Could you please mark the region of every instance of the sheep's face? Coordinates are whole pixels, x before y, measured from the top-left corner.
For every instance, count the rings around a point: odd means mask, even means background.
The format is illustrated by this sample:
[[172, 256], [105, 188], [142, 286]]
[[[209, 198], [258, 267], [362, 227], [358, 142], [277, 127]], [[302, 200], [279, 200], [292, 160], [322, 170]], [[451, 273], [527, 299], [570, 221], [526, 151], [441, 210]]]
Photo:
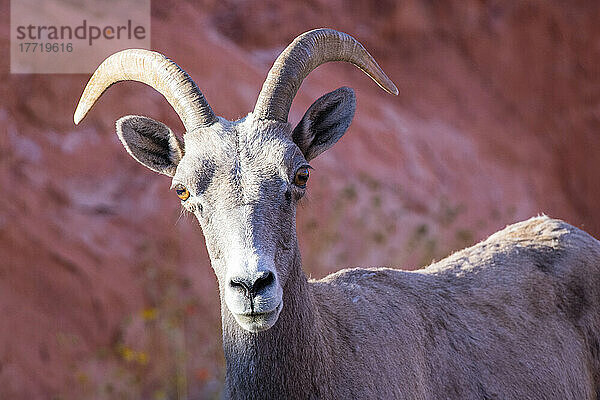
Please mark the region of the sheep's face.
[[222, 303], [243, 329], [254, 333], [268, 329], [277, 322], [280, 313], [285, 306], [283, 302], [287, 279], [292, 268], [298, 268], [295, 220], [297, 203], [305, 193], [310, 166], [307, 162], [331, 146], [343, 135], [350, 123], [354, 112], [354, 95], [351, 89], [341, 88], [322, 97], [312, 105], [296, 128], [292, 131], [290, 124], [266, 120], [255, 120], [252, 114], [241, 120], [232, 122], [219, 118], [217, 124], [185, 134], [185, 147], [165, 125], [145, 117], [130, 116], [120, 119], [117, 124], [117, 133], [132, 156], [151, 169], [172, 176], [172, 188], [180, 199], [184, 208], [196, 216], [203, 230], [212, 265], [219, 282]]
[[304, 195], [305, 187], [295, 183], [296, 172], [307, 170], [308, 164], [302, 153], [291, 139], [289, 124], [263, 122], [253, 127], [249, 118], [237, 123], [226, 122], [211, 129], [186, 135], [186, 151], [173, 178], [173, 188], [186, 187], [191, 196], [181, 203], [189, 211], [195, 214], [203, 230], [212, 264], [218, 278], [223, 301], [240, 325], [251, 332], [270, 328], [276, 322], [282, 307], [283, 290], [290, 267], [293, 263], [296, 242], [295, 225], [296, 203]]

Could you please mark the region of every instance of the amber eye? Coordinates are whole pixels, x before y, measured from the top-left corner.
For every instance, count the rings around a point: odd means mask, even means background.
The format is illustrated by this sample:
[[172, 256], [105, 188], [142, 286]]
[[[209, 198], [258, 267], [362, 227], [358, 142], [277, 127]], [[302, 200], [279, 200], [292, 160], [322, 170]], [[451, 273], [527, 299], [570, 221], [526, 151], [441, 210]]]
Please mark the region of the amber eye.
[[179, 184], [175, 187], [176, 194], [182, 201], [186, 201], [189, 198], [190, 194], [189, 192], [183, 185]]
[[305, 166], [300, 168], [296, 171], [296, 173], [294, 179], [294, 184], [300, 187], [305, 187], [307, 182], [309, 178], [309, 168]]

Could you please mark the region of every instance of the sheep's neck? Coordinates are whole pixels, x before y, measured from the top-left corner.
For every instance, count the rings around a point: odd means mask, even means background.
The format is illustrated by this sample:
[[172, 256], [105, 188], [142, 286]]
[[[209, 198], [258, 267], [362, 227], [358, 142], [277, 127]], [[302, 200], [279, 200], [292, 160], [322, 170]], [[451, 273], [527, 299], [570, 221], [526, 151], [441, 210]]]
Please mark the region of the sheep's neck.
[[223, 330], [223, 345], [227, 366], [226, 386], [225, 390], [229, 398], [325, 398], [323, 391], [329, 386], [325, 384], [331, 371], [327, 371], [325, 367], [329, 352], [320, 328], [321, 323], [315, 308], [307, 279], [302, 270], [299, 251], [296, 245], [295, 265], [291, 266], [291, 272], [284, 289], [284, 306], [276, 324], [268, 330], [260, 333], [249, 333], [239, 326], [224, 305], [222, 310]]

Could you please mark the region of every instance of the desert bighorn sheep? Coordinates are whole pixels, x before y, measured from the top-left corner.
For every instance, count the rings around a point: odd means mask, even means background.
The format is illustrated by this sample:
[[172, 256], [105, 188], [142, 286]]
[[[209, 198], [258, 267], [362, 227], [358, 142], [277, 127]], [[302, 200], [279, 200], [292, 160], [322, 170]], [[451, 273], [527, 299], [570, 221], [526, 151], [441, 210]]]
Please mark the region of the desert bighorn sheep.
[[227, 363], [225, 390], [227, 398], [309, 399], [599, 399], [600, 391], [600, 243], [589, 235], [561, 221], [539, 217], [510, 226], [475, 245], [417, 272], [389, 269], [346, 269], [316, 281], [308, 280], [302, 270], [295, 225], [297, 201], [303, 196], [309, 175], [309, 161], [333, 145], [346, 132], [355, 111], [354, 90], [342, 87], [316, 100], [293, 130], [287, 120], [289, 109], [303, 79], [317, 66], [330, 61], [348, 61], [361, 69], [390, 94], [398, 91], [361, 44], [347, 34], [325, 28], [303, 33], [283, 51], [268, 74], [253, 112], [234, 122], [216, 116], [195, 83], [180, 67], [159, 53], [143, 50], [126, 50], [110, 56], [96, 70], [85, 89], [75, 113], [75, 123], [79, 123], [103, 92], [115, 82], [129, 80], [144, 82], [162, 93], [181, 118], [186, 129], [185, 144], [164, 124], [143, 116], [126, 116], [117, 121], [117, 133], [125, 148], [136, 160], [151, 169], [172, 177], [172, 186], [186, 209], [198, 217], [220, 288], [224, 355]]

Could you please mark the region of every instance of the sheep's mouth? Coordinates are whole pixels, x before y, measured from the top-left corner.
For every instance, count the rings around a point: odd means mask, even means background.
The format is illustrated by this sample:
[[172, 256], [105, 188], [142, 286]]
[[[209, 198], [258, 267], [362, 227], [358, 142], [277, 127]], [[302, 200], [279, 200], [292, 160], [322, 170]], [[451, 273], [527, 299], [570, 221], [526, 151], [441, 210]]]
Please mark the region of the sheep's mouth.
[[243, 317], [250, 318], [258, 319], [263, 318], [267, 318], [271, 315], [275, 314], [275, 313], [279, 314], [283, 302], [280, 302], [274, 309], [266, 311], [260, 311], [254, 310], [248, 313], [237, 314]]
[[281, 302], [272, 310], [259, 312], [255, 311], [243, 314], [234, 314], [234, 316], [239, 325], [244, 329], [251, 332], [257, 332], [264, 331], [272, 327], [276, 322], [283, 306], [283, 302]]

